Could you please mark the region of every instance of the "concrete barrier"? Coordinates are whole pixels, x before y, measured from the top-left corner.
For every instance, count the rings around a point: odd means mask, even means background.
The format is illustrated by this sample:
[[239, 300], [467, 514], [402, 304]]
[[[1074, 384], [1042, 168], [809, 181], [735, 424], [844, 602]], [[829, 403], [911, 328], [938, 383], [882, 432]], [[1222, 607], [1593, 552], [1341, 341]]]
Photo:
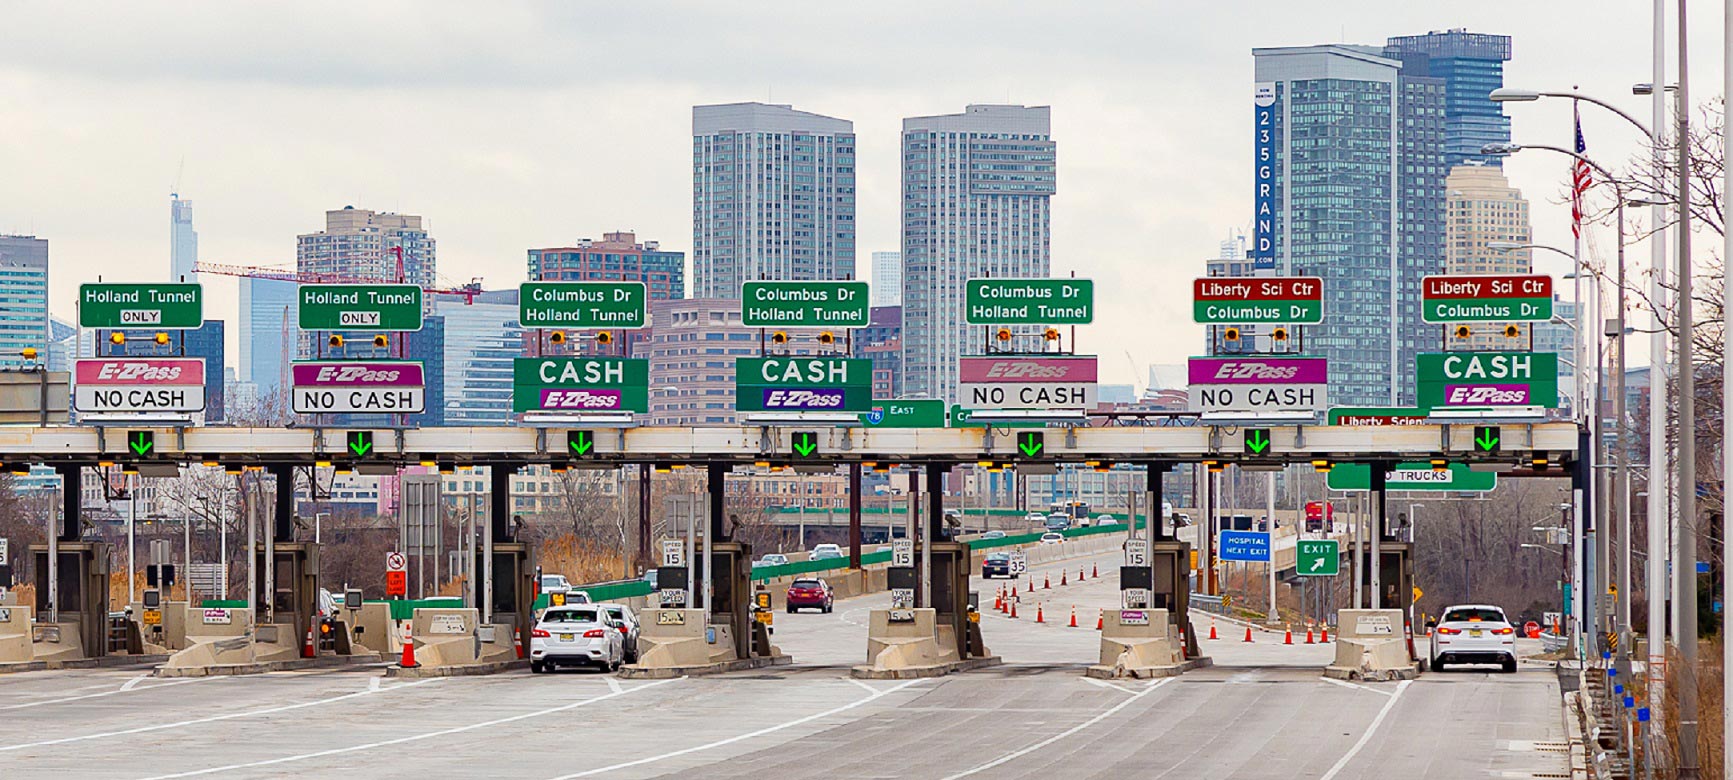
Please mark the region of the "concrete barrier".
[[925, 608], [908, 610], [893, 610], [910, 619], [891, 621], [893, 609], [871, 609], [869, 618], [867, 663], [851, 668], [851, 677], [865, 679], [904, 679], [938, 676], [1000, 663], [1000, 659], [988, 652], [981, 658], [961, 659], [957, 651], [958, 643], [953, 626], [938, 624], [936, 609]]
[[81, 660], [85, 658], [81, 636], [81, 625], [77, 622], [46, 623], [38, 622], [33, 625], [33, 648], [32, 653], [35, 661], [64, 662]]
[[30, 663], [35, 661], [32, 625], [32, 607], [12, 604], [0, 607], [0, 663]]
[[[144, 622], [145, 608], [141, 602], [134, 602], [128, 605], [131, 614], [138, 623], [146, 654], [172, 653], [184, 649], [188, 646], [186, 638], [186, 619], [188, 615], [188, 603], [184, 601], [165, 601], [160, 604], [161, 622], [156, 626], [148, 625]], [[162, 631], [152, 631], [156, 627], [161, 627]]]
[[1149, 678], [1177, 675], [1184, 671], [1210, 664], [1207, 658], [1185, 659], [1177, 627], [1172, 625], [1170, 611], [1163, 609], [1147, 610], [1107, 610], [1102, 616], [1100, 663], [1086, 670], [1087, 676], [1105, 679], [1126, 677]]
[[415, 661], [423, 667], [470, 665], [481, 662], [481, 643], [477, 633], [480, 612], [472, 608], [416, 608], [412, 620], [412, 636], [415, 643]]
[[340, 610], [349, 629], [351, 636], [351, 644], [356, 654], [377, 653], [382, 655], [395, 656], [401, 653], [401, 633], [391, 616], [390, 605], [385, 602], [364, 603], [359, 611]]
[[736, 652], [731, 626], [724, 624], [707, 624], [704, 610], [649, 608], [640, 613], [640, 633], [637, 662], [621, 667], [619, 674], [624, 678], [655, 679], [750, 669], [789, 664], [793, 660], [772, 644], [768, 655], [740, 658]]
[[1404, 614], [1401, 610], [1385, 609], [1381, 610], [1339, 610], [1334, 662], [1325, 669], [1325, 676], [1340, 679], [1378, 681], [1417, 678], [1419, 666], [1409, 653], [1405, 631]]

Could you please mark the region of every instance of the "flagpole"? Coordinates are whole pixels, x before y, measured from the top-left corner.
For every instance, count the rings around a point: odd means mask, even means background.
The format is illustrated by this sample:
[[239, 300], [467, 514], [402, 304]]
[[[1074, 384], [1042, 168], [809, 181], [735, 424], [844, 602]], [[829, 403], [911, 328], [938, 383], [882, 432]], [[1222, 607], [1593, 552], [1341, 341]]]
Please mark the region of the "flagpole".
[[[1573, 351], [1576, 385], [1573, 401], [1577, 422], [1592, 431], [1589, 414], [1591, 408], [1587, 401], [1588, 376], [1584, 335], [1586, 328], [1581, 257], [1580, 216], [1580, 189], [1577, 176], [1578, 162], [1572, 161], [1573, 232], [1572, 270], [1574, 312]], [[1573, 595], [1578, 631], [1578, 657], [1586, 661], [1595, 645], [1592, 638], [1596, 631], [1593, 612], [1590, 607], [1594, 587], [1590, 585], [1588, 575], [1593, 569], [1587, 564], [1587, 553], [1592, 552], [1589, 539], [1592, 516], [1592, 483], [1582, 486], [1584, 496], [1589, 497], [1588, 506], [1579, 506], [1572, 535], [1573, 582], [1575, 586]], [[1581, 154], [1582, 143], [1579, 103], [1573, 100], [1573, 146]], [[1591, 476], [1593, 465], [1593, 447], [1582, 456], [1589, 458]]]

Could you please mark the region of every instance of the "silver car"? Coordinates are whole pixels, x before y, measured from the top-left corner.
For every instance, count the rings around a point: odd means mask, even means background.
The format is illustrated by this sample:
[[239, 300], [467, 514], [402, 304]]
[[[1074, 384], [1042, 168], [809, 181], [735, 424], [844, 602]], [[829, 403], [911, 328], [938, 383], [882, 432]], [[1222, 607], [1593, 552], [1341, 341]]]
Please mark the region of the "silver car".
[[619, 623], [618, 628], [622, 634], [624, 642], [623, 659], [625, 663], [636, 663], [638, 659], [638, 643], [640, 632], [640, 622], [634, 611], [624, 604], [604, 603], [599, 605], [612, 618]]
[[530, 664], [532, 672], [550, 671], [559, 666], [593, 666], [605, 671], [617, 669], [624, 660], [624, 641], [619, 622], [598, 605], [578, 605], [552, 608], [545, 610], [531, 632]]

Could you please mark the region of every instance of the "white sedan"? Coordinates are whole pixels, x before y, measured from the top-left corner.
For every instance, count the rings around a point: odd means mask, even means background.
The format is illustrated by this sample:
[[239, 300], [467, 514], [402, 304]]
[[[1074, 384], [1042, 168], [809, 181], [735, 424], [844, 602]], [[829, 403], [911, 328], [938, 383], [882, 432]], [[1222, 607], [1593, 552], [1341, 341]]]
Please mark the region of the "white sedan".
[[1510, 624], [1501, 608], [1488, 605], [1460, 605], [1447, 608], [1431, 633], [1431, 670], [1440, 671], [1448, 664], [1500, 664], [1504, 673], [1513, 673], [1518, 669], [1515, 651], [1515, 628]]
[[620, 628], [621, 623], [596, 604], [548, 608], [531, 631], [530, 665], [532, 672], [550, 671], [558, 666], [593, 666], [603, 671], [613, 671], [622, 664], [624, 657], [624, 635]]
[[1040, 538], [1039, 543], [1043, 545], [1056, 544], [1061, 544], [1064, 540], [1064, 536], [1056, 532], [1049, 532], [1044, 534]]

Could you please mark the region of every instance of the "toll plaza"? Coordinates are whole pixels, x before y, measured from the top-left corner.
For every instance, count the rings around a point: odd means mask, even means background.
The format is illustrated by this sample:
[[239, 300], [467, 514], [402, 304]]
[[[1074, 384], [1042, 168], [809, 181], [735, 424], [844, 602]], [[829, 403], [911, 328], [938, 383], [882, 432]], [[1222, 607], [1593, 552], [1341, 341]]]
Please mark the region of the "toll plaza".
[[[1246, 429], [1203, 425], [1189, 427], [1044, 428], [1037, 446], [1029, 431], [988, 425], [977, 428], [876, 428], [803, 422], [728, 427], [318, 429], [319, 428], [49, 427], [0, 429], [0, 460], [47, 464], [76, 477], [81, 469], [119, 461], [140, 467], [214, 461], [238, 469], [265, 469], [292, 485], [293, 470], [337, 461], [387, 470], [410, 463], [485, 465], [492, 468], [489, 521], [483, 527], [480, 594], [457, 618], [428, 623], [429, 630], [463, 626], [463, 638], [476, 651], [429, 660], [452, 665], [511, 664], [534, 621], [534, 569], [532, 550], [515, 538], [507, 503], [510, 472], [526, 464], [689, 465], [708, 474], [701, 552], [694, 552], [696, 594], [670, 594], [678, 597], [645, 612], [638, 666], [645, 676], [785, 663], [766, 625], [756, 617], [748, 546], [730, 538], [725, 485], [734, 467], [777, 461], [848, 465], [854, 488], [865, 464], [921, 468], [927, 501], [887, 575], [892, 602], [869, 626], [862, 676], [908, 676], [944, 672], [992, 661], [991, 638], [979, 628], [979, 596], [969, 592], [967, 547], [952, 539], [942, 519], [944, 469], [959, 464], [1141, 463], [1155, 471], [1185, 464], [1369, 464], [1375, 474], [1397, 464], [1435, 459], [1543, 476], [1577, 465], [1578, 427], [1567, 422], [1505, 425], [1499, 452], [1477, 451], [1473, 425], [1293, 426], [1259, 430], [1266, 436], [1251, 454]], [[370, 653], [389, 652], [408, 640], [418, 649], [456, 636], [389, 636], [393, 629], [369, 626], [365, 609], [353, 612], [347, 642], [314, 648], [318, 545], [293, 541], [294, 509], [283, 494], [255, 544], [255, 584], [247, 608], [219, 610], [225, 615], [186, 606], [186, 646], [165, 664], [165, 670], [260, 667], [340, 645]], [[1109, 629], [1104, 618], [1101, 664], [1124, 674], [1159, 675], [1200, 657], [1192, 624], [1188, 545], [1155, 521], [1127, 543], [1124, 566], [1119, 571], [1122, 605]], [[38, 588], [37, 611], [58, 618], [41, 623], [31, 643], [31, 659], [76, 651], [86, 656], [102, 655], [107, 622], [106, 588], [86, 587], [102, 578], [107, 552], [77, 540], [79, 491], [69, 490], [62, 514], [67, 519], [51, 539], [60, 559], [57, 587]], [[1373, 537], [1369, 555], [1384, 563], [1370, 569], [1379, 586], [1368, 590], [1363, 603], [1398, 614], [1393, 640], [1406, 639], [1406, 596], [1412, 585], [1408, 547], [1386, 532]], [[142, 455], [126, 445], [129, 431], [152, 434], [156, 446]], [[848, 528], [856, 567], [859, 565], [861, 530], [857, 501]], [[1370, 493], [1382, 519], [1384, 486], [1375, 478]], [[1161, 506], [1160, 479], [1151, 480], [1150, 506]], [[363, 455], [350, 446], [357, 435], [372, 442]], [[581, 437], [588, 445], [581, 454], [566, 443]], [[641, 527], [649, 525], [648, 506], [639, 506]], [[686, 583], [660, 582], [662, 595]]]

